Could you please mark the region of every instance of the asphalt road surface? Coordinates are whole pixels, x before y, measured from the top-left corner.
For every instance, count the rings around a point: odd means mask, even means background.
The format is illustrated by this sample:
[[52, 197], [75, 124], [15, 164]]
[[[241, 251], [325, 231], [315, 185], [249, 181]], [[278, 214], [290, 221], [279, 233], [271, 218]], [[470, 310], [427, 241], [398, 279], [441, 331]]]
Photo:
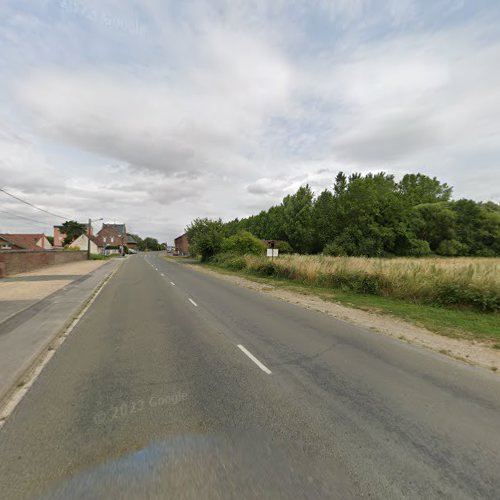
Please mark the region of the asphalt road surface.
[[240, 287], [153, 254], [129, 257], [62, 345], [0, 431], [0, 498], [382, 498], [500, 498], [500, 384], [496, 375], [323, 315]]

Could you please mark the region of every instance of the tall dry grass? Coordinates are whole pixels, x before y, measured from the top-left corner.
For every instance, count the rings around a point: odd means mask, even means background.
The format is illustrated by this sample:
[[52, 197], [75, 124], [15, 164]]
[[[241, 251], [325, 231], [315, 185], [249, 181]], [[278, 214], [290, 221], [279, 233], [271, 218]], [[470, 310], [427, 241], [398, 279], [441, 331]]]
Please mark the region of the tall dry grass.
[[238, 267], [255, 273], [300, 281], [307, 284], [337, 288], [363, 293], [399, 298], [416, 302], [424, 302], [438, 305], [463, 306], [490, 312], [498, 312], [500, 308], [500, 258], [436, 258], [418, 259], [412, 258], [378, 259], [373, 258], [283, 255], [271, 262], [267, 257], [253, 256], [246, 256], [238, 261]]

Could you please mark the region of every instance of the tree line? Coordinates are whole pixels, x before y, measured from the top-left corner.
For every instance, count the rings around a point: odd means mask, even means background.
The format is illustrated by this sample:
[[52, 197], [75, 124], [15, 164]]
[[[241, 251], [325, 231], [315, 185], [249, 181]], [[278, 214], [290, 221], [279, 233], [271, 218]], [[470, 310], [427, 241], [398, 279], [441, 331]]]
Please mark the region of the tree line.
[[223, 239], [245, 230], [263, 240], [280, 240], [289, 244], [294, 252], [306, 254], [320, 253], [336, 255], [379, 257], [402, 256], [422, 256], [434, 254], [446, 256], [483, 256], [488, 257], [500, 255], [500, 205], [493, 202], [478, 202], [467, 199], [452, 200], [452, 187], [434, 178], [421, 174], [407, 174], [398, 183], [393, 176], [384, 172], [364, 175], [357, 173], [348, 176], [339, 171], [331, 189], [325, 189], [317, 197], [308, 185], [300, 187], [296, 193], [284, 197], [281, 203], [250, 217], [232, 220], [225, 223], [221, 220], [197, 219], [187, 228], [190, 243], [196, 252], [201, 242], [208, 248], [208, 257], [220, 250]]

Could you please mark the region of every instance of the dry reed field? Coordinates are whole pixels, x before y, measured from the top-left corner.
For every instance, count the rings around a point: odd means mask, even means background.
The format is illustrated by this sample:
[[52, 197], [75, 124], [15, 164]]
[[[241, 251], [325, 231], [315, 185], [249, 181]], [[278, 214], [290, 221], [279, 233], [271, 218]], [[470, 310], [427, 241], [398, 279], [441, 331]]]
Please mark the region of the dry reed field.
[[283, 255], [271, 261], [266, 257], [250, 256], [221, 259], [220, 264], [233, 268], [245, 269], [253, 273], [295, 280], [312, 285], [332, 287], [368, 294], [399, 298], [414, 302], [423, 302], [442, 306], [465, 307], [486, 312], [498, 312], [500, 308], [500, 258], [406, 258], [384, 259], [353, 257], [340, 257], [293, 255]]

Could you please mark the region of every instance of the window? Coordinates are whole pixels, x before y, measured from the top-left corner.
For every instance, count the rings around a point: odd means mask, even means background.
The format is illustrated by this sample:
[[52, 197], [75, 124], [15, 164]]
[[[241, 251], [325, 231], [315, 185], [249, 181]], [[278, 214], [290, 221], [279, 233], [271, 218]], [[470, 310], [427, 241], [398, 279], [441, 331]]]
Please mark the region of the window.
[[115, 242], [114, 241], [114, 237], [111, 237], [111, 243]]

